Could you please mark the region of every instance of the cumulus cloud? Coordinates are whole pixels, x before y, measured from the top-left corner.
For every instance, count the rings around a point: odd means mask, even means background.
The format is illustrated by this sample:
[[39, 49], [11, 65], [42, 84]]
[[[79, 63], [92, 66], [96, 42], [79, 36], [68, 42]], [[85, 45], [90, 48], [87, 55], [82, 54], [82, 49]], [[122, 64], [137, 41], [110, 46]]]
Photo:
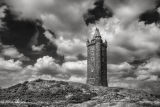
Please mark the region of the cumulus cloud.
[[56, 76], [54, 75], [60, 74], [58, 73], [62, 70], [60, 70], [60, 66], [59, 65], [55, 63], [55, 59], [53, 59], [53, 58], [48, 56], [44, 56], [44, 57], [37, 59], [37, 61], [34, 65], [35, 72], [36, 71], [38, 71], [38, 74], [41, 75], [42, 74], [51, 75]]
[[83, 81], [79, 81], [86, 77], [86, 69], [87, 63], [86, 59], [85, 61], [77, 61], [73, 62], [73, 61], [66, 62], [61, 65], [57, 64], [55, 59], [52, 59], [54, 58], [48, 56], [44, 56], [44, 57], [38, 59], [37, 61], [32, 68], [32, 70], [34, 70], [37, 74], [37, 75], [41, 76], [46, 75], [50, 76], [54, 78], [58, 78], [62, 80], [72, 81], [74, 82], [78, 81], [81, 82], [85, 82]]
[[80, 55], [80, 54], [84, 56], [86, 56], [86, 44], [85, 42], [75, 38], [73, 39], [65, 39], [62, 37], [60, 38], [55, 40], [55, 42], [58, 48], [57, 53], [65, 56], [66, 60], [71, 60], [76, 58], [76, 56]]
[[[62, 57], [56, 53], [57, 49], [55, 45], [50, 42], [45, 36], [44, 33], [46, 30], [47, 29], [43, 28], [41, 21], [21, 20], [17, 20], [15, 14], [14, 16], [10, 9], [8, 7], [5, 12], [7, 16], [2, 19], [5, 24], [5, 28], [0, 30], [0, 42], [2, 43], [3, 47], [4, 45], [9, 46], [16, 49], [14, 49], [15, 50], [16, 50], [21, 54], [31, 59], [31, 60], [26, 61], [26, 59], [24, 64], [28, 64], [32, 63], [33, 65], [37, 59], [38, 58], [43, 56], [46, 55], [54, 56], [56, 58], [54, 59], [59, 59]], [[7, 54], [9, 53], [5, 52], [3, 53]], [[5, 51], [7, 50], [9, 49], [5, 49]], [[13, 51], [13, 49], [12, 48], [12, 53]], [[14, 51], [15, 54], [16, 51]], [[9, 56], [8, 54], [7, 58]]]
[[112, 12], [113, 10], [115, 16], [121, 19], [121, 20], [124, 24], [125, 26], [123, 27], [127, 27], [131, 22], [132, 24], [132, 21], [138, 18], [140, 14], [141, 14], [147, 11], [148, 10], [154, 9], [156, 6], [156, 0], [122, 0], [124, 1], [118, 0], [105, 0], [105, 5], [112, 9]]
[[1, 47], [0, 54], [2, 56], [13, 58], [18, 59], [22, 61], [29, 61], [30, 59], [29, 58], [25, 56], [17, 50], [14, 46], [8, 45], [4, 45], [0, 43], [0, 49]]
[[6, 3], [9, 4], [9, 5], [14, 13], [17, 14], [18, 14], [20, 19], [22, 18], [27, 19], [27, 18], [34, 19], [39, 18], [41, 13], [41, 11], [44, 12], [43, 9], [45, 9], [45, 7], [50, 6], [51, 6], [54, 1], [55, 0], [44, 0], [46, 1], [42, 0], [22, 0], [18, 2], [15, 0], [5, 0]]
[[82, 30], [85, 24], [83, 20], [83, 15], [89, 8], [93, 8], [93, 6], [94, 0], [82, 0], [78, 1], [70, 0], [59, 0], [61, 1], [53, 0], [22, 0], [18, 2], [15, 1], [17, 0], [6, 0], [7, 4], [9, 4], [10, 7], [14, 13], [16, 13], [19, 18], [30, 19], [39, 19], [43, 20], [45, 26], [59, 33], [62, 33], [63, 30], [66, 36], [68, 31], [68, 33], [80, 31]]
[[154, 57], [152, 58], [145, 63], [135, 68], [135, 66], [131, 65], [130, 64], [125, 62], [120, 64], [108, 64], [108, 75], [112, 76], [108, 79], [111, 81], [116, 80], [120, 81], [118, 80], [137, 80], [154, 81], [159, 80], [160, 75], [159, 77], [160, 72], [158, 71], [160, 71], [159, 66], [158, 66], [160, 62], [159, 63], [159, 59], [160, 58]]
[[129, 63], [125, 62], [124, 62], [120, 64], [108, 64], [108, 68], [109, 72], [116, 72], [128, 70], [132, 69], [132, 67]]
[[[84, 61], [79, 61], [71, 62], [73, 61], [65, 62], [61, 65], [57, 64], [55, 59], [52, 59], [54, 58], [48, 56], [44, 56], [44, 57], [38, 59], [36, 63], [34, 64], [33, 68], [38, 74], [39, 75], [50, 75], [54, 77], [62, 78], [66, 79], [64, 78], [66, 77], [70, 78], [72, 76], [81, 77], [85, 77], [86, 73], [86, 66], [87, 64], [86, 63], [88, 62]], [[63, 77], [60, 77], [61, 76]]]
[[[49, 36], [50, 34], [46, 32], [45, 33], [50, 41], [57, 45], [58, 51], [57, 49], [57, 53], [61, 55], [62, 54], [66, 55], [66, 60], [76, 60], [78, 55], [80, 54], [81, 55], [86, 56], [85, 48], [84, 45], [86, 40], [90, 35], [88, 31], [88, 29], [84, 21], [83, 17], [84, 13], [86, 13], [88, 9], [94, 8], [94, 4], [95, 0], [82, 0], [78, 1], [72, 0], [59, 0], [61, 1], [53, 0], [45, 0], [47, 1], [39, 0], [21, 0], [21, 1], [17, 3], [16, 1], [12, 0], [6, 0], [6, 3], [9, 4], [9, 5], [12, 10], [12, 12], [16, 14], [19, 20], [25, 19], [29, 20], [33, 20], [38, 19], [42, 20], [44, 28], [52, 30], [55, 34], [57, 38], [54, 40], [56, 38]], [[42, 48], [42, 46], [38, 46], [33, 45], [32, 48], [33, 51], [40, 51]], [[67, 46], [71, 46], [71, 47], [63, 48], [64, 44], [65, 43], [66, 43], [65, 47]], [[78, 45], [79, 42], [79, 47]]]
[[68, 74], [73, 75], [79, 77], [85, 77], [86, 75], [87, 70], [86, 72], [87, 68], [86, 70], [87, 66], [87, 61], [85, 60], [86, 61], [82, 61], [70, 62], [65, 62], [62, 66], [63, 69], [64, 67], [65, 72], [70, 73]]
[[[84, 43], [89, 34], [84, 34], [86, 27], [84, 23], [82, 18], [83, 14], [87, 9], [92, 7], [94, 3], [89, 0], [75, 1], [70, 0], [64, 1], [65, 0], [60, 1], [48, 0], [42, 2], [37, 0], [31, 1], [22, 0], [21, 2], [15, 4], [15, 2], [10, 0], [8, 2], [15, 12], [19, 13], [26, 14], [21, 16], [32, 16], [32, 14], [34, 18], [38, 18], [33, 15], [34, 11], [30, 11], [30, 10], [40, 11], [35, 13], [39, 13], [38, 17], [42, 19], [46, 27], [51, 29], [56, 32], [56, 34], [60, 37], [58, 37], [57, 41], [58, 41], [57, 45], [58, 47], [58, 53], [69, 54], [65, 56], [68, 61], [70, 58], [75, 60], [77, 58], [70, 52], [64, 53], [67, 51], [60, 46], [64, 45], [61, 43], [65, 43], [69, 40], [66, 40], [76, 36], [76, 39], [70, 40], [68, 41], [75, 43], [74, 45], [76, 46], [76, 43], [73, 41], [77, 39], [77, 40], [81, 41], [80, 44]], [[136, 25], [132, 24], [132, 28], [126, 32], [122, 29], [120, 28], [123, 26], [123, 19], [127, 17], [127, 19], [131, 19], [148, 10], [153, 9], [155, 5], [154, 1], [150, 1], [148, 0], [144, 2], [144, 0], [139, 0], [133, 1], [134, 0], [125, 1], [121, 1], [123, 2], [112, 0], [114, 1], [106, 0], [105, 0], [105, 4], [113, 10], [114, 10], [115, 15], [113, 16], [118, 17], [117, 22], [112, 22], [111, 20], [103, 21], [102, 22], [104, 25], [107, 21], [112, 23], [109, 24], [115, 24], [108, 27], [110, 29], [106, 30], [110, 33], [107, 33], [109, 45], [110, 46], [109, 51], [110, 55], [109, 60], [116, 61], [117, 58], [119, 58], [118, 63], [119, 60], [123, 61], [128, 60], [132, 57], [138, 56], [137, 54], [147, 53], [146, 50], [148, 51], [149, 49], [139, 50], [135, 52], [131, 55], [131, 52], [135, 50], [140, 46], [142, 46], [139, 48], [150, 48], [150, 52], [151, 50], [152, 52], [152, 47], [156, 48], [158, 48], [153, 46], [155, 45], [151, 43], [149, 46], [143, 42], [138, 42], [137, 47], [136, 44], [128, 45], [130, 43], [120, 43], [122, 41], [130, 40], [133, 36], [133, 34], [138, 33], [137, 35], [142, 35], [138, 32], [134, 32], [128, 36], [128, 34], [134, 30], [138, 30], [133, 28], [139, 26], [137, 21]], [[119, 44], [118, 43], [116, 44], [117, 40], [116, 42], [114, 38], [115, 37], [114, 35], [120, 35], [122, 36], [117, 36], [116, 37], [120, 38]], [[131, 43], [135, 43], [135, 41], [138, 41], [138, 36], [136, 36], [134, 41], [131, 41]], [[58, 38], [60, 40], [63, 38], [63, 42], [59, 43]], [[113, 43], [109, 41], [114, 41], [115, 46], [109, 44]], [[84, 51], [80, 52], [77, 51], [76, 56], [78, 53], [85, 53]], [[28, 5], [32, 7], [27, 11]], [[124, 45], [127, 44], [126, 46], [116, 46], [118, 45]], [[83, 49], [79, 50], [85, 50], [84, 45], [83, 44]], [[73, 50], [77, 49], [75, 48], [77, 47], [70, 46], [74, 48]], [[122, 15], [117, 13], [126, 13]], [[22, 9], [21, 6], [27, 7]], [[38, 48], [37, 48], [33, 46], [34, 49], [40, 49]], [[144, 34], [143, 33], [145, 32], [142, 32], [143, 35], [147, 34], [148, 32]], [[140, 37], [139, 41], [142, 41], [143, 41]], [[107, 25], [106, 27], [102, 26], [103, 28], [107, 28]], [[148, 54], [152, 54], [151, 52]], [[116, 59], [115, 57], [116, 55], [117, 57]], [[112, 19], [115, 20], [115, 18]], [[142, 26], [144, 26], [143, 23]], [[78, 33], [81, 32], [83, 33]], [[111, 54], [114, 53], [116, 54]]]
[[7, 48], [3, 50], [2, 49], [2, 54], [7, 56], [16, 57], [17, 57], [17, 58], [22, 56], [22, 54], [21, 54], [14, 48], [8, 47], [10, 48]]
[[[139, 88], [139, 85], [147, 84], [147, 82], [152, 81], [158, 81], [159, 79], [159, 69], [158, 71], [159, 58], [155, 56], [157, 56], [157, 51], [159, 51], [159, 47], [160, 45], [158, 41], [159, 41], [159, 30], [160, 32], [159, 26], [154, 23], [152, 24], [145, 25], [145, 23], [143, 22], [133, 21], [128, 28], [125, 29], [121, 26], [123, 26], [123, 24], [120, 19], [119, 19], [115, 17], [114, 18], [106, 19], [101, 19], [99, 23], [97, 23], [97, 25], [101, 32], [102, 38], [107, 39], [109, 45], [108, 46], [108, 74], [109, 78], [108, 78], [110, 86], [121, 86], [119, 85], [120, 83], [122, 87], [133, 88]], [[137, 65], [131, 65], [131, 63], [126, 63], [129, 62], [133, 62], [135, 58], [140, 60], [141, 59], [146, 59], [145, 63], [140, 63]], [[94, 27], [94, 25], [91, 30], [91, 32], [93, 31]], [[153, 57], [149, 60], [147, 59], [151, 57]], [[141, 82], [141, 81], [146, 81], [142, 83]]]
[[28, 80], [32, 80], [40, 78], [45, 79], [51, 79], [58, 80], [69, 81], [85, 83], [86, 77], [86, 68], [87, 64], [86, 60], [84, 61], [66, 62], [61, 65], [59, 65], [55, 59], [51, 57], [47, 56], [45, 56], [36, 60], [38, 61], [33, 65], [29, 65], [25, 67], [23, 67], [22, 62], [18, 61], [10, 60], [6, 60], [2, 58], [0, 58], [0, 73], [3, 78], [0, 78], [0, 80], [3, 80], [0, 83], [1, 86], [5, 87], [21, 82]]
[[[77, 78], [81, 79], [81, 78], [85, 77], [86, 67], [86, 62], [81, 63], [81, 61], [78, 61], [78, 58], [82, 59], [82, 57], [86, 56], [85, 41], [88, 35], [87, 28], [83, 19], [83, 15], [88, 9], [93, 7], [94, 0], [83, 0], [79, 1], [71, 0], [63, 0], [59, 1], [53, 0], [22, 0], [18, 2], [14, 0], [5, 0], [6, 4], [10, 7], [6, 10], [7, 16], [4, 20], [6, 21], [6, 26], [8, 27], [7, 32], [1, 32], [5, 35], [2, 35], [2, 42], [6, 45], [11, 45], [13, 46], [3, 48], [3, 56], [8, 56], [12, 58], [23, 56], [20, 52], [26, 53], [24, 55], [31, 57], [31, 60], [35, 60], [36, 58], [41, 57], [39, 54], [46, 55], [46, 54], [57, 57], [55, 51], [59, 54], [65, 55], [65, 61], [68, 61], [59, 66], [58, 62], [60, 62], [54, 58], [49, 57], [45, 56], [41, 58], [37, 59], [36, 63], [32, 65], [25, 65], [26, 67], [22, 64], [21, 67], [22, 68], [16, 75], [15, 73], [6, 75], [6, 78], [8, 78], [8, 81], [4, 82], [3, 85], [5, 84], [10, 85], [20, 81], [27, 80], [33, 78], [43, 77], [44, 78], [48, 77], [52, 78], [67, 79], [72, 78], [69, 80], [74, 80]], [[42, 34], [44, 30], [43, 28], [47, 29], [51, 29], [56, 34], [56, 40], [52, 34], [48, 36]], [[57, 47], [52, 48], [47, 40], [47, 44], [43, 44], [46, 36], [52, 43], [57, 45]], [[42, 29], [40, 23], [36, 24], [34, 20], [39, 19], [43, 21], [43, 27]], [[71, 68], [71, 64], [76, 65]], [[10, 26], [11, 22], [14, 27]], [[25, 30], [29, 28], [29, 33], [28, 31]], [[11, 80], [14, 82], [9, 83]], [[52, 51], [49, 54], [48, 51]]]
[[160, 59], [156, 57], [155, 57], [151, 58], [151, 59], [147, 61], [147, 63], [142, 65], [138, 67], [138, 69], [136, 73], [137, 75], [137, 79], [142, 80], [153, 81], [151, 80], [155, 81], [160, 79], [159, 76], [160, 78], [160, 69], [159, 65], [160, 63]]
[[115, 87], [119, 87], [134, 88], [143, 89], [148, 91], [154, 94], [158, 94], [159, 92], [159, 86], [158, 88], [160, 77], [159, 79], [160, 70], [158, 65], [160, 64], [160, 61], [158, 57], [152, 57], [151, 59], [147, 60], [148, 61], [144, 63], [139, 65], [139, 66], [135, 68], [134, 66], [129, 64], [130, 63], [122, 63], [117, 65], [109, 64], [108, 67], [108, 76], [109, 86]]
[[[66, 62], [67, 61], [74, 61], [80, 59], [78, 58], [79, 56], [86, 57], [86, 40], [83, 40], [75, 37], [69, 38], [64, 37], [66, 36], [61, 36], [57, 38], [54, 37], [52, 33], [51, 35], [51, 33], [47, 31], [46, 33], [45, 31], [45, 36], [54, 44], [57, 46], [57, 54], [65, 56], [64, 57]], [[84, 59], [83, 57], [82, 59]]]
[[[159, 43], [160, 35], [159, 37], [160, 31], [159, 26], [155, 24], [145, 25], [144, 22], [142, 22], [134, 21], [127, 29], [123, 29], [123, 23], [121, 23], [120, 19], [119, 19], [115, 17], [114, 18], [106, 19], [101, 19], [97, 25], [97, 26], [100, 30], [102, 37], [108, 41], [108, 57], [109, 55], [108, 63], [117, 63], [127, 61], [127, 62], [132, 60], [135, 58], [144, 58], [155, 55], [159, 49], [160, 44]], [[95, 29], [94, 25], [92, 26], [91, 27], [91, 32]]]
[[[155, 60], [160, 60], [156, 57], [160, 45], [158, 41], [159, 41], [159, 25], [158, 25], [154, 23], [146, 25], [145, 26], [145, 22], [139, 22], [138, 20], [134, 19], [135, 20], [130, 20], [131, 22], [127, 28], [124, 28], [126, 22], [124, 24], [124, 21], [128, 21], [129, 20], [122, 20], [120, 16], [116, 15], [114, 17], [106, 19], [105, 18], [101, 19], [100, 20], [96, 25], [100, 30], [103, 39], [106, 39], [108, 42], [108, 72], [108, 76], [109, 86], [114, 86], [130, 88], [139, 88], [145, 84], [145, 85], [150, 81], [158, 81], [159, 79], [159, 75], [158, 66], [159, 62]], [[131, 63], [126, 63], [134, 61], [134, 59], [139, 59], [137, 60], [146, 59], [145, 63], [140, 63], [136, 65], [131, 65]], [[90, 31], [91, 33], [95, 30], [95, 25], [90, 25], [91, 29]], [[147, 62], [146, 61], [151, 57], [155, 57], [155, 58], [152, 59]], [[147, 86], [148, 88], [151, 86]], [[126, 15], [123, 16], [126, 17]], [[154, 69], [152, 68], [155, 67]]]
[[136, 80], [137, 75], [136, 77], [135, 73], [136, 73], [134, 69], [133, 71], [134, 68], [135, 67], [126, 62], [124, 62], [120, 64], [109, 64], [107, 65], [108, 73], [108, 78], [109, 76], [108, 80], [109, 82], [127, 80]]
[[71, 31], [78, 31], [82, 29], [83, 23], [83, 17], [82, 17], [84, 13], [85, 13], [87, 9], [92, 7], [94, 1], [88, 0], [75, 1], [71, 0], [63, 0], [59, 1], [55, 1], [53, 5], [51, 10], [52, 12], [52, 14], [50, 14], [42, 15], [42, 20], [48, 19], [48, 22], [54, 22], [52, 23], [54, 24], [50, 23], [50, 24], [48, 23], [48, 27], [50, 25], [53, 25], [49, 27], [52, 27], [54, 29], [56, 29], [56, 31], [63, 30], [64, 33], [66, 30]]
[[9, 71], [18, 71], [22, 69], [21, 64], [22, 66], [22, 62], [20, 61], [14, 61], [13, 59], [7, 60], [6, 60], [2, 58], [0, 58], [0, 63], [1, 61], [0, 65], [0, 69], [1, 73], [4, 72], [6, 71], [4, 70]]
[[43, 44], [39, 46], [32, 45], [32, 50], [35, 51], [42, 51], [43, 47], [44, 49], [44, 44]]

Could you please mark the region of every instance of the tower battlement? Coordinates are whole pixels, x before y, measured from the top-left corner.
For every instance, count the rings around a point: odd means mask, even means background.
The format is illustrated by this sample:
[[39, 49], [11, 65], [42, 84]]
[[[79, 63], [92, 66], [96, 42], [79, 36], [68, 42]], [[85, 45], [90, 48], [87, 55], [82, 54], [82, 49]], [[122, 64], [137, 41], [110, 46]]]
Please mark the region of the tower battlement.
[[91, 41], [93, 40], [89, 41], [89, 39], [86, 44], [87, 44], [87, 47], [91, 45], [93, 45], [97, 43], [95, 42], [100, 42], [101, 44], [107, 48], [107, 41], [103, 42], [103, 40], [101, 41], [95, 41], [97, 40]]
[[100, 34], [99, 29], [96, 28], [95, 33], [91, 41], [87, 40], [87, 51], [88, 55], [87, 60], [87, 84], [103, 86], [108, 86], [107, 77], [107, 41], [103, 42], [103, 41]]
[[107, 47], [107, 43], [106, 39], [104, 43], [100, 34], [99, 29], [96, 28], [95, 33], [92, 39], [91, 40], [87, 40], [87, 47], [96, 43], [97, 42], [103, 43], [101, 44]]

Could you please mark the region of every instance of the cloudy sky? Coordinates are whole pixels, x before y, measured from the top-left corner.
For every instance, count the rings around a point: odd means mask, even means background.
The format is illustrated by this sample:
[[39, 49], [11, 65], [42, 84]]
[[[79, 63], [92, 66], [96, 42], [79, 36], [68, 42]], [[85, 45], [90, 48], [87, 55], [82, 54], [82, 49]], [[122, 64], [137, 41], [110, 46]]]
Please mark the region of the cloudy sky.
[[1, 0], [0, 3], [0, 87], [6, 87], [28, 80], [33, 80], [38, 78], [80, 82], [85, 83], [86, 79], [86, 70], [87, 66], [86, 55], [86, 40], [91, 39], [95, 29], [95, 27], [99, 28], [102, 38], [108, 40], [108, 76], [109, 86], [117, 86], [131, 88], [138, 88], [145, 89], [152, 92], [159, 93], [160, 87], [160, 13], [160, 0]]

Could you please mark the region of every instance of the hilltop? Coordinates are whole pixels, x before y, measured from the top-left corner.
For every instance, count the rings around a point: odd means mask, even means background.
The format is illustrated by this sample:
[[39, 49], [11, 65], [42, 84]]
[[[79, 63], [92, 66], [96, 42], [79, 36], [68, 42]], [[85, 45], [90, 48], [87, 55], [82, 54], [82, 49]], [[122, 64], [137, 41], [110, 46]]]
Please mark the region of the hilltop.
[[71, 107], [94, 107], [92, 106], [99, 107], [107, 107], [105, 106], [112, 107], [150, 107], [154, 106], [155, 107], [159, 107], [160, 105], [160, 101], [159, 97], [156, 96], [148, 93], [142, 90], [125, 89], [125, 88], [110, 87], [92, 86], [84, 84], [78, 83], [69, 82], [44, 80], [39, 79], [37, 80], [28, 82], [28, 81], [10, 87], [5, 89], [0, 90], [0, 106], [3, 107], [22, 107], [18, 105], [31, 105], [28, 107], [43, 107], [51, 105], [53, 105], [50, 107], [62, 107], [66, 106]]

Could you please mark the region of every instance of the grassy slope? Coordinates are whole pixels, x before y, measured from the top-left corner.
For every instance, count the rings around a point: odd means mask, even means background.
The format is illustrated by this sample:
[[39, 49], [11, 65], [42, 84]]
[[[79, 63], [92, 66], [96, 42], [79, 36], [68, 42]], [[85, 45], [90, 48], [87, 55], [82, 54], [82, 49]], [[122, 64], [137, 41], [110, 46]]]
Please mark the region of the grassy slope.
[[83, 84], [77, 83], [73, 83], [58, 81], [57, 81], [37, 80], [36, 81], [26, 82], [22, 84], [18, 84], [16, 85], [0, 91], [0, 99], [1, 103], [2, 101], [4, 102], [8, 101], [7, 103], [19, 102], [23, 102], [31, 104], [38, 104], [43, 105], [41, 104], [48, 105], [52, 104], [55, 105], [61, 105], [76, 104], [80, 103], [80, 104], [88, 102], [93, 102], [97, 104], [100, 104], [112, 102], [123, 101], [131, 103], [140, 103], [140, 101], [147, 101], [151, 102], [155, 101], [159, 101], [159, 99], [155, 96], [144, 91], [140, 90], [136, 90], [120, 88], [116, 88], [110, 87], [111, 88], [103, 87], [96, 87], [90, 86]]

